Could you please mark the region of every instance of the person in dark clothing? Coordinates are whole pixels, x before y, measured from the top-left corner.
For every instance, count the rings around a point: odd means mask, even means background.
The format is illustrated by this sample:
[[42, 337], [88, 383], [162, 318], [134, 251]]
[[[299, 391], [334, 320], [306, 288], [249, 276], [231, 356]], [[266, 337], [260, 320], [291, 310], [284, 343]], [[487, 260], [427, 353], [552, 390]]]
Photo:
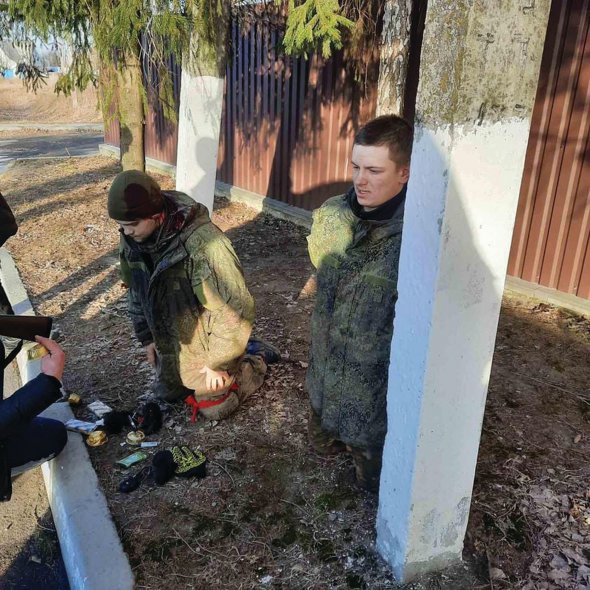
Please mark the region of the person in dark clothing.
[[4, 244], [8, 238], [16, 234], [18, 227], [13, 214], [5, 199], [0, 192], [0, 247]]
[[56, 342], [48, 338], [37, 337], [37, 341], [50, 351], [42, 360], [42, 373], [19, 389], [11, 396], [0, 401], [0, 501], [8, 501], [12, 493], [11, 478], [21, 473], [57, 456], [66, 445], [67, 437], [65, 426], [59, 421], [36, 416], [61, 397], [61, 381], [65, 360], [64, 352]]
[[[67, 441], [67, 433], [64, 425], [58, 421], [36, 416], [61, 397], [61, 382], [65, 361], [65, 353], [55, 341], [38, 336], [36, 340], [50, 352], [41, 361], [42, 373], [4, 400], [0, 394], [0, 501], [9, 501], [12, 494], [11, 478], [56, 456], [63, 450]], [[18, 230], [13, 214], [0, 193], [0, 246]], [[0, 341], [0, 367], [4, 368], [4, 346]]]
[[[18, 230], [18, 227], [12, 211], [10, 208], [3, 195], [0, 192], [0, 247], [12, 236], [16, 234]], [[0, 282], [0, 313], [11, 313], [10, 305], [6, 299]]]

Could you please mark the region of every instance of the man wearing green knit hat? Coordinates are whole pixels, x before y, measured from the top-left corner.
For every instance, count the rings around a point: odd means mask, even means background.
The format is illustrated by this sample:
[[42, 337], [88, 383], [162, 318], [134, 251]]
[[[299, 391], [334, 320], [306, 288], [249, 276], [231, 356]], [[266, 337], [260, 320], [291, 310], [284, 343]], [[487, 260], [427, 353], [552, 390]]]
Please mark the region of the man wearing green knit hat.
[[157, 182], [146, 173], [134, 169], [116, 175], [108, 194], [108, 214], [120, 227], [120, 255], [122, 280], [128, 287], [128, 304], [136, 336], [145, 348], [148, 361], [156, 369], [155, 394], [166, 401], [183, 399], [193, 407], [194, 416], [200, 411], [208, 420], [221, 419], [232, 413], [244, 399], [262, 384], [268, 363], [280, 359], [277, 349], [258, 340], [249, 340], [254, 319], [254, 301], [246, 286], [240, 263], [228, 238], [211, 221], [207, 208], [182, 192], [161, 190]]

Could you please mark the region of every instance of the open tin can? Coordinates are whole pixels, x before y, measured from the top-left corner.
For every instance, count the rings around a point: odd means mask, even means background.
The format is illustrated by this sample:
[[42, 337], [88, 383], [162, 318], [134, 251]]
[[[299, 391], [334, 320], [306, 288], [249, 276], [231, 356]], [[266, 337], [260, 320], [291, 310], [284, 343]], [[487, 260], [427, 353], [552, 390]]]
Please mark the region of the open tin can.
[[88, 446], [95, 447], [105, 444], [108, 440], [107, 436], [105, 431], [99, 430], [91, 432], [88, 436], [86, 440]]
[[136, 431], [132, 431], [127, 434], [126, 440], [128, 444], [133, 445], [139, 446], [143, 441], [145, 439], [145, 435], [143, 431], [138, 430]]

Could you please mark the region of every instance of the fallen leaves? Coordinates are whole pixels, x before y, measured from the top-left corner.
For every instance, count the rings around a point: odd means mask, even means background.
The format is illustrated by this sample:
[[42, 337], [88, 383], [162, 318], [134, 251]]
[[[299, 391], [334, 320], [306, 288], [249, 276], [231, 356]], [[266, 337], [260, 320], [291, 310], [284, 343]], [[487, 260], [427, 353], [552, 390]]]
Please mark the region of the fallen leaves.
[[[309, 320], [316, 288], [305, 250], [304, 230], [258, 214], [243, 206], [220, 201], [214, 218], [232, 240], [257, 303], [256, 333], [279, 347], [285, 361], [270, 367], [266, 382], [229, 421], [191, 425], [185, 407], [174, 406], [166, 418], [161, 447], [185, 441], [208, 453], [213, 464], [208, 478], [190, 483], [175, 481], [163, 488], [139, 491], [131, 498], [116, 494], [120, 474], [113, 470], [113, 461], [125, 451], [118, 439], [91, 452], [95, 467], [136, 572], [144, 587], [164, 588], [167, 572], [178, 570], [197, 587], [221, 587], [219, 580], [240, 580], [244, 587], [266, 586], [315, 590], [332, 587], [394, 588], [388, 569], [374, 554], [376, 502], [352, 489], [352, 466], [347, 458], [319, 459], [308, 453], [306, 440], [307, 398], [303, 383], [308, 366]], [[579, 590], [589, 587], [590, 527], [587, 423], [579, 398], [589, 387], [587, 320], [558, 314], [551, 306], [506, 300], [499, 330], [478, 464], [466, 556], [490, 553], [489, 575], [495, 589]], [[118, 169], [109, 159], [87, 158], [71, 163], [20, 164], [3, 175], [3, 192], [12, 198], [22, 227], [16, 240], [9, 243], [38, 312], [55, 315], [68, 356], [66, 387], [82, 395], [85, 403], [98, 398], [118, 409], [131, 409], [149, 388], [151, 372], [141, 347], [133, 338], [117, 268], [117, 232], [105, 213], [105, 189]], [[319, 508], [318, 498], [341, 502], [335, 510]], [[462, 586], [441, 574], [442, 588], [454, 590]], [[173, 183], [164, 177], [158, 179], [166, 188]]]

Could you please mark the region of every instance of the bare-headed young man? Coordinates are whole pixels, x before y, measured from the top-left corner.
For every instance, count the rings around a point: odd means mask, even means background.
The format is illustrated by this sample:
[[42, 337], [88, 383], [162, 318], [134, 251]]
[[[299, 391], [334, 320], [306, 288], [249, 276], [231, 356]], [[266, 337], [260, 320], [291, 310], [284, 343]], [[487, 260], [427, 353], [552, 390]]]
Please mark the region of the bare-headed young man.
[[314, 213], [309, 245], [311, 261], [317, 269], [317, 298], [312, 320], [312, 344], [306, 384], [312, 408], [309, 425], [310, 442], [318, 453], [332, 453], [348, 449], [352, 453], [359, 485], [371, 490], [378, 490], [383, 445], [387, 427], [386, 410], [387, 383], [395, 304], [397, 299], [397, 281], [406, 186], [409, 177], [413, 130], [403, 118], [391, 115], [379, 117], [366, 124], [356, 135], [351, 157], [353, 186], [347, 194], [330, 199]]

